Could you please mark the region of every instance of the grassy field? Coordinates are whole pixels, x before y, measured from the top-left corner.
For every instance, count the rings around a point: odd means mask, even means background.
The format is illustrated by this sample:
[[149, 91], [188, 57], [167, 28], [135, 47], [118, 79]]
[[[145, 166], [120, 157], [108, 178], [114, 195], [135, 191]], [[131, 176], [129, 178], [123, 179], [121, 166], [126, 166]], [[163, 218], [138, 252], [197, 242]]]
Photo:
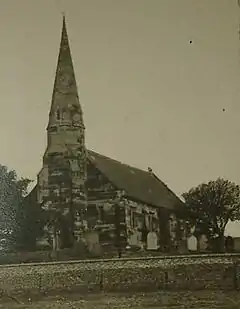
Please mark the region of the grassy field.
[[239, 292], [226, 292], [224, 293], [220, 291], [204, 291], [190, 292], [186, 291], [182, 292], [170, 291], [163, 291], [156, 293], [149, 293], [145, 294], [141, 293], [132, 295], [130, 294], [104, 294], [74, 295], [50, 296], [39, 299], [22, 299], [18, 298], [12, 299], [8, 296], [2, 296], [0, 303], [0, 308], [9, 309], [26, 309], [30, 308], [35, 309], [76, 309], [80, 308], [85, 309], [124, 309], [128, 308], [139, 309], [139, 308], [154, 309], [158, 308], [163, 309], [177, 308], [178, 309], [188, 309], [192, 308], [201, 309], [212, 309], [217, 308], [240, 309], [240, 297]]

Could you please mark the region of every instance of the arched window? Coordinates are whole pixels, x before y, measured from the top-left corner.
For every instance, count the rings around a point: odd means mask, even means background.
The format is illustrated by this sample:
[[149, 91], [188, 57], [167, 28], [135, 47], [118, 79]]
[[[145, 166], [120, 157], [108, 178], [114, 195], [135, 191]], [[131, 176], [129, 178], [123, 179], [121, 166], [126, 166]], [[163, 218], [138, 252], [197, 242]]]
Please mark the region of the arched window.
[[61, 109], [57, 108], [56, 113], [56, 119], [59, 120], [60, 120], [60, 110]]

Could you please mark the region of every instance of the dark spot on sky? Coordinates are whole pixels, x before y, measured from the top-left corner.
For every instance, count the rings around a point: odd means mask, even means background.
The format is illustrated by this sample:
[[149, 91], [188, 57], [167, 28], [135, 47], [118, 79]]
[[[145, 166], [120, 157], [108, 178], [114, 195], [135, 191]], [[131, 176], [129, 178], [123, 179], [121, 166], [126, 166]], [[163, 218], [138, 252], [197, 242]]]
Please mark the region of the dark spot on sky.
[[223, 108], [222, 111], [225, 112], [225, 108]]
[[190, 40], [189, 43], [192, 44], [192, 40]]

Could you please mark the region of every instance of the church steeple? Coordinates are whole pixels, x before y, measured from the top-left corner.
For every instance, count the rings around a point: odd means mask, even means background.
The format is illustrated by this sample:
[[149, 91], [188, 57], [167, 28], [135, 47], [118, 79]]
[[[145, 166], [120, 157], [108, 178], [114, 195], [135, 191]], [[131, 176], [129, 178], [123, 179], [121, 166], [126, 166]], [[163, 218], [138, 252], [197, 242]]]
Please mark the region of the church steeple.
[[[55, 79], [49, 116], [49, 121], [47, 129], [47, 147], [43, 157], [43, 167], [38, 178], [38, 203], [47, 209], [53, 210], [52, 214], [56, 211], [61, 212], [61, 222], [70, 222], [69, 231], [65, 230], [63, 225], [59, 235], [64, 235], [62, 241], [65, 242], [67, 238], [72, 239], [73, 234], [78, 240], [83, 224], [79, 225], [79, 221], [83, 220], [84, 215], [87, 204], [87, 192], [85, 183], [87, 178], [87, 151], [85, 145], [85, 131], [81, 106], [80, 106], [77, 87], [67, 32], [65, 17], [63, 17], [62, 32]], [[46, 238], [56, 237], [56, 223], [54, 218], [50, 226], [52, 228], [46, 227]], [[64, 243], [61, 244], [64, 248]]]
[[51, 127], [62, 126], [76, 126], [84, 128], [82, 113], [82, 110], [79, 101], [78, 92], [73, 65], [66, 25], [65, 15], [63, 17], [61, 40], [58, 59], [53, 91], [51, 107], [49, 116], [48, 131]]

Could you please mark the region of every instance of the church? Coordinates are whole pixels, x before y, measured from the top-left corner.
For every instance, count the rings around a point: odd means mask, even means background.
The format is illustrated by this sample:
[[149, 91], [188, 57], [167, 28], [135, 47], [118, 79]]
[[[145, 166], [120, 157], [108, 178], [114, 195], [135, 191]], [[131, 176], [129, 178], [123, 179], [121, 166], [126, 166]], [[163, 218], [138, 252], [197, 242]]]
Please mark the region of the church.
[[178, 251], [182, 244], [186, 242], [186, 230], [184, 218], [184, 204], [153, 172], [149, 167], [146, 172], [85, 148], [85, 129], [82, 109], [80, 103], [66, 26], [65, 16], [63, 20], [61, 39], [47, 130], [47, 146], [43, 156], [42, 167], [37, 177], [37, 184], [27, 197], [39, 205], [46, 215], [46, 221], [42, 238], [38, 240], [38, 244], [47, 246], [54, 250], [70, 248], [83, 241], [90, 251], [100, 247], [104, 250], [113, 250], [117, 248], [123, 250], [153, 250], [163, 252]]

